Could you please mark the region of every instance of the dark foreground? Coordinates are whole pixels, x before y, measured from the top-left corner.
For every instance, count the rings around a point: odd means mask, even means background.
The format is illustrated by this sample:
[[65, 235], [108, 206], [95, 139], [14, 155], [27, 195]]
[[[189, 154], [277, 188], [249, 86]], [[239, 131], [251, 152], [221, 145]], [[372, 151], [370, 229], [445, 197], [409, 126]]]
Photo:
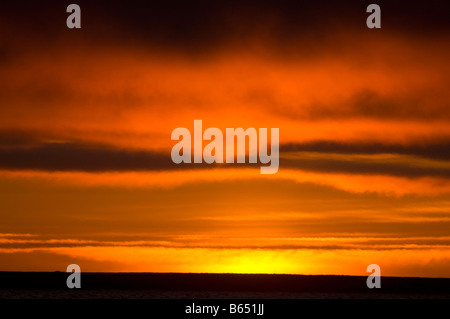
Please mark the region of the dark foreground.
[[366, 285], [366, 277], [352, 276], [332, 276], [233, 274], [189, 274], [167, 273], [81, 273], [81, 289], [69, 289], [66, 285], [66, 279], [70, 274], [62, 272], [0, 272], [0, 299], [145, 299], [379, 299], [450, 299], [450, 279], [442, 278], [418, 278], [382, 277], [380, 289], [369, 289]]

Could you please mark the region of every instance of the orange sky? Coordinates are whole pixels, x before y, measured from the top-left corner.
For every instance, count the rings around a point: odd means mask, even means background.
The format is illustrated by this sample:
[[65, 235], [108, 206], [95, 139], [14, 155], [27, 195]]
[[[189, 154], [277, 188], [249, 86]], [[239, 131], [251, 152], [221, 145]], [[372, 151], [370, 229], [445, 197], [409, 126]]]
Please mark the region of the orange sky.
[[[258, 12], [266, 23], [259, 25], [243, 11], [243, 17], [218, 14], [218, 20], [232, 25], [224, 35], [215, 34], [216, 22], [200, 19], [196, 32], [210, 25], [211, 30], [193, 34], [186, 30], [185, 38], [172, 35], [169, 21], [128, 25], [108, 11], [94, 21], [88, 10], [86, 24], [78, 31], [52, 27], [54, 11], [48, 13], [51, 21], [34, 31], [17, 22], [31, 12], [21, 13], [10, 7], [1, 22], [0, 125], [0, 270], [54, 271], [76, 262], [85, 271], [208, 272], [331, 274], [364, 275], [367, 264], [380, 264], [383, 275], [405, 276], [450, 277], [450, 114], [449, 110], [450, 44], [448, 33], [417, 34], [388, 23], [380, 31], [354, 27], [355, 23], [330, 21], [332, 29], [310, 23], [309, 28], [291, 26], [288, 33], [284, 28], [286, 11]], [[258, 167], [171, 165], [171, 131], [179, 126], [193, 130], [193, 120], [202, 119], [204, 127], [280, 128], [280, 169], [275, 175], [260, 175]], [[161, 40], [156, 29], [167, 37]]]

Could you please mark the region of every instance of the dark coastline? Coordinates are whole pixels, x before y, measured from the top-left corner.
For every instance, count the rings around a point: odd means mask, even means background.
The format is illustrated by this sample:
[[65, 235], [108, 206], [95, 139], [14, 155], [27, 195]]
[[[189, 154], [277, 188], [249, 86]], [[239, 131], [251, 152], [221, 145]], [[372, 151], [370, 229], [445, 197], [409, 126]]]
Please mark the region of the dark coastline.
[[71, 274], [62, 272], [0, 272], [0, 299], [7, 299], [189, 299], [450, 299], [450, 278], [420, 278], [398, 277], [382, 277], [380, 289], [369, 289], [366, 285], [366, 276], [299, 275], [245, 274], [206, 274], [172, 273], [81, 273], [81, 289], [69, 289], [66, 285], [66, 279]]

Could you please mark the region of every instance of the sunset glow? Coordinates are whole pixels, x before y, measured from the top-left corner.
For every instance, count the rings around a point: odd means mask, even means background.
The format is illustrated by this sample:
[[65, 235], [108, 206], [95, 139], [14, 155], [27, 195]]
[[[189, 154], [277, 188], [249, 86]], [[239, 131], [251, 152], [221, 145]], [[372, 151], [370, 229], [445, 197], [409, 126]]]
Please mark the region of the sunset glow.
[[[450, 62], [450, 32], [436, 32], [432, 22], [421, 32], [388, 20], [381, 30], [368, 30], [363, 22], [359, 28], [352, 15], [360, 9], [344, 5], [339, 22], [326, 14], [312, 21], [305, 12], [276, 9], [267, 4], [258, 10], [217, 5], [209, 18], [171, 16], [172, 8], [151, 4], [141, 5], [150, 16], [145, 18], [128, 9], [117, 19], [114, 5], [101, 14], [100, 6], [86, 3], [82, 30], [55, 27], [59, 8], [46, 8], [41, 29], [31, 27], [30, 12], [21, 13], [13, 4], [0, 14], [0, 64], [0, 271], [64, 271], [68, 264], [77, 263], [83, 271], [120, 272], [281, 273], [366, 275], [367, 264], [379, 264], [385, 276], [450, 277]], [[175, 164], [171, 161], [171, 131], [180, 126], [193, 130], [195, 119], [202, 119], [204, 127], [231, 128], [279, 128], [280, 165], [276, 175], [260, 175], [259, 165]], [[181, 36], [173, 30], [176, 21], [190, 25]]]

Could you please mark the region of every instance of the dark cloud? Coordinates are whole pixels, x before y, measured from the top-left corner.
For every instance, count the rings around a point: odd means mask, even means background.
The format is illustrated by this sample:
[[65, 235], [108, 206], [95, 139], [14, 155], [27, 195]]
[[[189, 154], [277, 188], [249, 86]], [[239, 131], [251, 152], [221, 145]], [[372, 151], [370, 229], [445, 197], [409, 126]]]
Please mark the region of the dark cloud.
[[[433, 167], [431, 164], [427, 166], [417, 164], [415, 160], [407, 161], [365, 161], [358, 158], [352, 158], [352, 155], [375, 155], [379, 154], [408, 155], [419, 157], [426, 159], [433, 159], [447, 162], [450, 161], [450, 141], [444, 141], [435, 143], [408, 145], [398, 145], [375, 143], [343, 143], [331, 141], [316, 141], [299, 144], [288, 144], [280, 146], [280, 154], [286, 152], [315, 152], [322, 155], [315, 157], [302, 157], [301, 153], [294, 159], [286, 158], [280, 158], [280, 167], [292, 167], [304, 170], [329, 173], [372, 174], [399, 176], [414, 178], [419, 177], [430, 176], [446, 178], [450, 178], [450, 168], [439, 166]], [[333, 158], [331, 155], [328, 159], [326, 154], [332, 154], [349, 155], [346, 159]]]
[[424, 167], [418, 166], [413, 163], [368, 162], [350, 158], [346, 160], [319, 158], [302, 158], [300, 154], [297, 158], [293, 159], [280, 158], [280, 168], [297, 168], [302, 170], [327, 173], [363, 174], [369, 174], [398, 176], [412, 178], [429, 176], [446, 178], [450, 178], [450, 168], [430, 167]]
[[[118, 149], [104, 146], [86, 145], [70, 143], [49, 143], [38, 145], [29, 146], [25, 144], [20, 147], [10, 147], [0, 148], [0, 168], [8, 170], [78, 171], [95, 172], [118, 171], [144, 171], [209, 168], [216, 167], [254, 167], [261, 166], [261, 164], [177, 164], [173, 163], [169, 153], [158, 152], [145, 150], [134, 150]], [[313, 143], [282, 145], [280, 152], [280, 169], [287, 168], [294, 168], [308, 171], [330, 173], [365, 174], [375, 174], [407, 177], [411, 178], [428, 176], [450, 178], [450, 168], [439, 166], [434, 167], [419, 165], [414, 161], [387, 161], [365, 160], [357, 157], [352, 159], [352, 154], [382, 154], [386, 153], [416, 155], [424, 157], [435, 157], [442, 160], [450, 160], [449, 144], [441, 145], [411, 146], [398, 146], [375, 144], [356, 145], [322, 141]], [[321, 153], [320, 156], [304, 156], [300, 153], [294, 158], [282, 154], [286, 152], [313, 152]], [[349, 155], [347, 159], [327, 156], [332, 153]]]
[[132, 151], [109, 148], [85, 146], [76, 144], [62, 143], [57, 143], [53, 144], [46, 144], [34, 147], [26, 148], [7, 148], [0, 150], [0, 166], [4, 169], [17, 170], [26, 169], [50, 171], [86, 171], [90, 172], [109, 171], [127, 171], [159, 170], [174, 169], [181, 166], [175, 164], [171, 161], [170, 154], [165, 154], [147, 151]]
[[419, 156], [424, 158], [428, 158], [441, 160], [450, 161], [450, 140], [441, 140], [443, 141], [428, 142], [425, 144], [420, 144], [420, 143], [409, 145], [374, 143], [344, 143], [333, 141], [314, 141], [297, 144], [285, 144], [280, 147], [280, 153], [287, 152], [316, 152], [321, 153], [350, 154], [397, 154]]
[[[308, 40], [308, 46], [303, 48], [302, 53], [315, 51], [314, 42], [320, 43], [345, 29], [369, 32], [365, 24], [367, 16], [366, 7], [374, 1], [304, 1], [300, 0], [280, 1], [245, 0], [241, 1], [172, 1], [168, 0], [152, 1], [95, 1], [79, 0], [75, 2], [82, 7], [82, 30], [67, 30], [65, 23], [67, 2], [45, 0], [47, 1], [26, 1], [2, 3], [0, 18], [4, 23], [8, 24], [9, 32], [4, 34], [4, 45], [8, 38], [20, 38], [24, 42], [31, 41], [38, 47], [45, 47], [49, 42], [64, 38], [69, 43], [75, 40], [103, 42], [111, 41], [126, 45], [142, 43], [154, 48], [195, 53], [213, 50], [231, 40], [246, 49], [250, 39], [262, 38], [273, 48], [285, 50], [300, 40]], [[382, 7], [382, 31], [388, 33], [405, 33], [413, 36], [447, 34], [450, 29], [450, 20], [448, 16], [450, 5], [447, 1], [376, 1]], [[329, 42], [329, 47], [320, 49], [340, 50], [338, 43]]]
[[[101, 172], [122, 171], [157, 171], [162, 170], [212, 168], [216, 166], [204, 163], [178, 164], [173, 163], [170, 153], [166, 153], [146, 150], [136, 150], [120, 149], [103, 146], [93, 145], [87, 145], [71, 143], [48, 143], [37, 145], [33, 145], [32, 139], [30, 143], [16, 144], [20, 147], [12, 147], [10, 143], [7, 147], [0, 148], [0, 169], [15, 170], [69, 171]], [[230, 164], [224, 163], [220, 167], [234, 167], [251, 166], [255, 167], [260, 164]]]

